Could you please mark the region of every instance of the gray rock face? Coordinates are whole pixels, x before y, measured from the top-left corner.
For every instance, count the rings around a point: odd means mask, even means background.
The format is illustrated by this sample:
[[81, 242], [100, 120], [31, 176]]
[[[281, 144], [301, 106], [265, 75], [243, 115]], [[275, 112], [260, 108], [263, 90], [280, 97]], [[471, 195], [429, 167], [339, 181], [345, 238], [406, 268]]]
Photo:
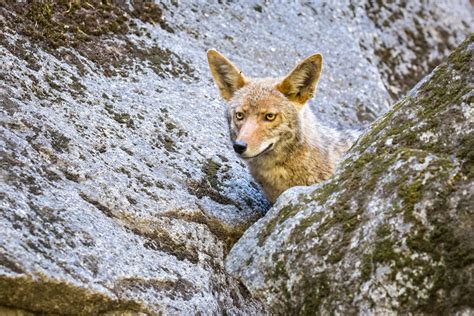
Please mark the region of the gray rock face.
[[284, 193], [266, 216], [251, 227], [231, 250], [227, 260], [227, 270], [241, 279], [253, 296], [259, 298], [276, 314], [371, 314], [412, 313], [445, 314], [474, 311], [474, 215], [472, 206], [474, 199], [474, 166], [473, 162], [474, 134], [474, 71], [474, 35], [471, 35], [449, 58], [386, 114], [372, 125], [351, 150], [332, 179], [315, 186], [293, 188]]
[[[190, 1], [140, 7], [129, 3], [126, 7], [108, 6], [97, 1], [18, 4], [7, 1], [0, 7], [0, 98], [1, 106], [0, 147], [2, 160], [0, 194], [0, 305], [41, 313], [90, 314], [133, 312], [179, 314], [203, 313], [208, 314], [260, 314], [266, 309], [240, 283], [224, 271], [224, 256], [243, 232], [270, 207], [243, 164], [233, 155], [228, 139], [223, 105], [208, 72], [205, 56], [206, 49], [214, 47], [225, 53], [249, 76], [282, 76], [301, 58], [318, 51], [325, 55], [325, 68], [316, 98], [311, 105], [322, 121], [343, 127], [363, 127], [389, 108], [394, 93], [385, 87], [394, 86], [399, 93], [406, 91], [403, 81], [412, 71], [412, 63], [426, 58], [411, 41], [396, 45], [391, 40], [403, 21], [412, 32], [420, 11], [428, 12], [420, 26], [431, 51], [427, 61], [436, 61], [474, 25], [469, 4], [461, 0], [448, 8], [414, 2], [398, 11], [404, 18], [386, 26], [382, 20], [390, 9], [384, 6], [369, 14], [378, 4], [344, 2], [329, 5], [322, 2], [286, 6], [256, 2], [211, 4]], [[387, 47], [396, 46], [396, 64], [385, 62], [376, 51], [380, 45], [376, 38]], [[431, 29], [439, 29], [449, 38], [448, 44]], [[419, 63], [419, 73], [425, 72], [429, 64]]]
[[[369, 59], [374, 54], [376, 63], [385, 86], [393, 98], [397, 99], [413, 86], [440, 63], [445, 56], [464, 40], [466, 33], [462, 30], [468, 30], [473, 18], [474, 11], [467, 1], [434, 1], [429, 3], [413, 1], [368, 1], [360, 7], [351, 7], [354, 15], [367, 16], [375, 26], [374, 30], [361, 37], [360, 44], [361, 49], [366, 52]], [[456, 12], [454, 15], [449, 12]]]

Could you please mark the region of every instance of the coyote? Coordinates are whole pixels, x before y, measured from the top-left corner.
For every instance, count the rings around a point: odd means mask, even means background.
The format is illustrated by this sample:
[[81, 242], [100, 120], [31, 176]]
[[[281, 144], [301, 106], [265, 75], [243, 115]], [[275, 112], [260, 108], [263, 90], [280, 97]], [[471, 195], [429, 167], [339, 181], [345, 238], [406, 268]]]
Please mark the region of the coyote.
[[223, 98], [228, 102], [227, 118], [234, 150], [247, 164], [252, 175], [262, 187], [269, 200], [274, 203], [280, 194], [287, 189], [294, 186], [315, 184], [329, 178], [333, 173], [340, 157], [350, 148], [358, 133], [354, 131], [343, 133], [324, 126], [319, 122], [306, 104], [315, 92], [322, 68], [322, 54], [315, 54], [303, 60], [284, 78], [246, 78], [236, 66], [216, 50], [211, 49], [207, 53], [210, 70]]

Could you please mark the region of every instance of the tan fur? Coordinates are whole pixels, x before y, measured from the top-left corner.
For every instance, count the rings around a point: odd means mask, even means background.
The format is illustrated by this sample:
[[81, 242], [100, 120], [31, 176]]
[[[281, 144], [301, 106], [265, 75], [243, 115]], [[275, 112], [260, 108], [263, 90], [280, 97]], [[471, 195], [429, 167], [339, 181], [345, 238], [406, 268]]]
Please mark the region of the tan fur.
[[[209, 50], [208, 57], [210, 69], [224, 99], [228, 101], [228, 117], [231, 140], [247, 142], [247, 150], [241, 154], [255, 179], [260, 183], [270, 201], [274, 202], [282, 192], [293, 186], [314, 184], [329, 178], [333, 173], [340, 157], [351, 145], [354, 135], [348, 136], [323, 126], [318, 122], [309, 108], [304, 105], [314, 94], [322, 69], [322, 56], [318, 54], [310, 56], [299, 64], [285, 78], [246, 79], [235, 66], [217, 51]], [[267, 114], [276, 114], [273, 120], [268, 120]], [[238, 118], [237, 113], [241, 113], [242, 119]]]
[[[275, 87], [281, 92], [291, 101], [295, 102], [303, 106], [308, 100], [312, 98], [316, 88], [316, 85], [319, 80], [322, 68], [322, 54], [316, 54], [307, 58], [302, 62], [280, 83]], [[307, 82], [309, 78], [309, 83]]]
[[229, 100], [235, 91], [241, 88], [245, 83], [245, 78], [241, 73], [231, 62], [218, 52], [214, 50], [209, 50], [207, 55], [208, 57], [208, 61], [212, 75], [218, 86], [220, 90], [221, 95], [225, 100]]

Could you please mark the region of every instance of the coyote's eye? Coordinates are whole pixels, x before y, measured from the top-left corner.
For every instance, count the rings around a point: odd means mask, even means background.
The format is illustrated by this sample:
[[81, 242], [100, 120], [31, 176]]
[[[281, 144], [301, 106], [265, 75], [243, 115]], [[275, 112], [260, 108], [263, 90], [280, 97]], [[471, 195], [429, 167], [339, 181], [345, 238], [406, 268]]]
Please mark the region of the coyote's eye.
[[244, 119], [244, 113], [240, 112], [236, 112], [235, 115], [235, 116], [237, 120], [241, 120]]
[[268, 113], [265, 115], [265, 119], [268, 121], [272, 121], [276, 118], [276, 114], [270, 113]]

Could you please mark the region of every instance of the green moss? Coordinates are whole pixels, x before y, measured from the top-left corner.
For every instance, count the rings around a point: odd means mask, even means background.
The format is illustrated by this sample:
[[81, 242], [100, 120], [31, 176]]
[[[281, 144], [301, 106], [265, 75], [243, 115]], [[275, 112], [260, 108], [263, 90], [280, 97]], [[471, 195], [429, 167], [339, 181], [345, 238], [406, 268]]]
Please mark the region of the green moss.
[[372, 273], [373, 269], [372, 255], [368, 254], [363, 254], [361, 262], [360, 270], [361, 280], [363, 282], [367, 281], [370, 277]]
[[23, 17], [22, 24], [17, 26], [20, 32], [31, 37], [36, 40], [44, 42], [54, 48], [62, 46], [77, 46], [80, 42], [89, 41], [94, 37], [98, 37], [110, 34], [125, 34], [130, 31], [135, 32], [139, 31], [130, 18], [137, 18], [149, 23], [158, 24], [170, 32], [174, 32], [172, 28], [163, 20], [161, 8], [155, 3], [134, 4], [130, 7], [103, 1], [92, 0], [88, 2], [84, 1], [71, 1], [61, 0], [59, 1], [36, 1], [26, 4], [9, 4], [19, 17]]
[[421, 180], [415, 180], [414, 182], [406, 184], [401, 184], [399, 188], [399, 193], [403, 199], [404, 207], [404, 216], [405, 222], [412, 222], [416, 220], [413, 214], [415, 205], [417, 203], [421, 200], [424, 188]]
[[[377, 226], [375, 233], [376, 238], [372, 250], [362, 254], [360, 269], [360, 278], [361, 282], [367, 281], [375, 270], [378, 264], [383, 264], [395, 266], [401, 266], [402, 259], [402, 255], [395, 251], [397, 244], [391, 236], [393, 229], [389, 224], [384, 223]], [[392, 278], [395, 278], [396, 271], [392, 270]]]
[[275, 268], [274, 272], [278, 277], [283, 276], [288, 277], [288, 275], [285, 268], [285, 262], [281, 261], [279, 261], [275, 264]]
[[336, 264], [337, 263], [343, 258], [344, 254], [343, 250], [341, 249], [334, 249], [330, 254], [327, 259], [328, 262], [332, 264]]
[[166, 22], [163, 18], [163, 11], [158, 4], [150, 2], [144, 2], [132, 1], [133, 11], [131, 12], [132, 16], [138, 18], [143, 21], [153, 24], [159, 24], [161, 28], [171, 33], [174, 33], [174, 29], [168, 24]]
[[468, 37], [448, 58], [449, 63], [453, 66], [455, 70], [460, 72], [469, 73], [471, 65], [472, 57], [472, 52], [467, 49], [468, 45], [474, 42], [474, 33], [471, 33]]
[[[124, 311], [129, 314], [151, 314], [150, 310], [139, 303], [130, 299], [116, 299], [99, 291], [93, 291], [62, 279], [49, 278], [42, 273], [33, 277], [27, 274], [15, 274], [13, 275], [0, 275], [0, 301], [3, 305], [13, 307], [20, 306], [24, 309], [30, 311], [34, 311], [34, 315], [96, 315], [105, 311], [116, 310]], [[17, 310], [12, 313], [8, 311], [4, 314], [3, 308], [0, 308], [0, 314], [5, 315], [21, 315], [22, 312]]]
[[[258, 242], [259, 246], [262, 246], [268, 236], [274, 231], [276, 226], [281, 224], [289, 218], [291, 218], [304, 208], [307, 202], [302, 196], [300, 196], [298, 202], [294, 204], [289, 204], [280, 209], [277, 216], [274, 217], [269, 220], [260, 232], [258, 236]], [[301, 220], [298, 226], [298, 231], [300, 232], [313, 225], [316, 221], [320, 219], [322, 215], [320, 212], [314, 212], [314, 213], [306, 217]]]
[[380, 239], [389, 236], [392, 230], [390, 225], [385, 223], [379, 225], [376, 230], [376, 237]]
[[[330, 180], [318, 189], [312, 192], [310, 197], [310, 201], [314, 200], [323, 203], [327, 201], [331, 195], [338, 191], [338, 185], [336, 181]], [[304, 197], [299, 197], [300, 199]]]
[[[423, 227], [421, 227], [415, 232], [414, 232], [407, 237], [407, 246], [412, 250], [417, 252], [428, 253], [433, 253], [434, 247], [436, 247], [436, 245], [432, 244], [428, 238], [426, 238], [427, 233], [427, 229]], [[434, 260], [440, 260], [439, 256], [435, 256]]]
[[279, 282], [277, 291], [283, 294], [283, 295], [287, 300], [291, 299], [291, 294], [284, 280], [288, 280], [288, 274], [285, 267], [285, 262], [281, 260], [277, 260], [277, 258], [274, 258], [276, 262], [274, 268], [268, 276], [267, 274], [267, 279], [284, 281], [282, 282]]
[[287, 204], [289, 205], [286, 205], [282, 208], [279, 211], [277, 219], [278, 219], [278, 224], [280, 224], [286, 220], [287, 219], [294, 216], [297, 212], [301, 211], [301, 209], [291, 204]]
[[376, 263], [378, 262], [383, 263], [389, 263], [393, 260], [397, 260], [398, 256], [396, 252], [394, 251], [395, 243], [393, 240], [389, 239], [383, 239], [385, 240], [377, 241], [375, 245], [375, 249], [372, 254], [372, 258], [375, 264]]
[[459, 149], [457, 153], [457, 158], [461, 160], [461, 172], [471, 179], [474, 178], [474, 133], [471, 132], [460, 139], [460, 144]]
[[[430, 279], [433, 285], [429, 290], [429, 298], [423, 301], [417, 302], [418, 309], [426, 313], [445, 312], [449, 310], [451, 302], [456, 302], [460, 305], [469, 305], [470, 299], [473, 293], [473, 289], [466, 286], [470, 282], [466, 280], [467, 275], [464, 269], [474, 263], [474, 250], [473, 243], [463, 239], [465, 237], [454, 234], [458, 227], [455, 223], [451, 223], [449, 217], [436, 212], [435, 219], [430, 222], [434, 227], [432, 230], [421, 228], [407, 240], [407, 245], [409, 249], [417, 253], [424, 253], [440, 264], [428, 264], [424, 263], [422, 273], [414, 274], [411, 276], [414, 281], [421, 284], [426, 278]], [[416, 261], [405, 260], [405, 265], [414, 268], [421, 265]], [[440, 215], [444, 219], [440, 220]]]
[[327, 273], [320, 273], [315, 276], [314, 280], [304, 280], [302, 281], [304, 285], [302, 293], [305, 293], [304, 299], [301, 308], [297, 313], [299, 315], [317, 315], [320, 313], [320, 309], [321, 305], [326, 298], [330, 297], [331, 293], [331, 280]]
[[353, 213], [347, 213], [343, 211], [337, 212], [335, 218], [342, 224], [343, 230], [345, 233], [349, 233], [355, 230], [360, 222], [360, 217], [362, 213], [362, 209], [357, 209], [359, 210]]
[[257, 237], [258, 241], [257, 243], [259, 247], [262, 247], [267, 238], [271, 235], [275, 228], [279, 220], [278, 217], [274, 217], [265, 224], [265, 225], [258, 234], [259, 235]]
[[[123, 69], [135, 67], [135, 59], [146, 63], [160, 76], [164, 77], [170, 74], [176, 77], [187, 77], [195, 79], [193, 67], [169, 50], [154, 46], [150, 48], [146, 48], [139, 43], [132, 42], [126, 35], [132, 33], [140, 36], [143, 32], [132, 19], [137, 18], [147, 23], [158, 24], [169, 32], [175, 32], [163, 19], [160, 5], [153, 3], [132, 1], [130, 5], [121, 5], [113, 2], [93, 0], [87, 1], [77, 1], [61, 0], [59, 1], [35, 1], [24, 3], [6, 2], [8, 10], [15, 11], [16, 15], [6, 15], [5, 23], [10, 28], [23, 35], [28, 37], [58, 58], [66, 61], [77, 66], [81, 73], [85, 73], [85, 68], [81, 61], [69, 50], [56, 50], [60, 47], [72, 47], [83, 56], [100, 66], [106, 76], [120, 75], [126, 77], [128, 73]], [[103, 40], [111, 37], [122, 40], [112, 42]], [[29, 54], [23, 54], [26, 61]]]

